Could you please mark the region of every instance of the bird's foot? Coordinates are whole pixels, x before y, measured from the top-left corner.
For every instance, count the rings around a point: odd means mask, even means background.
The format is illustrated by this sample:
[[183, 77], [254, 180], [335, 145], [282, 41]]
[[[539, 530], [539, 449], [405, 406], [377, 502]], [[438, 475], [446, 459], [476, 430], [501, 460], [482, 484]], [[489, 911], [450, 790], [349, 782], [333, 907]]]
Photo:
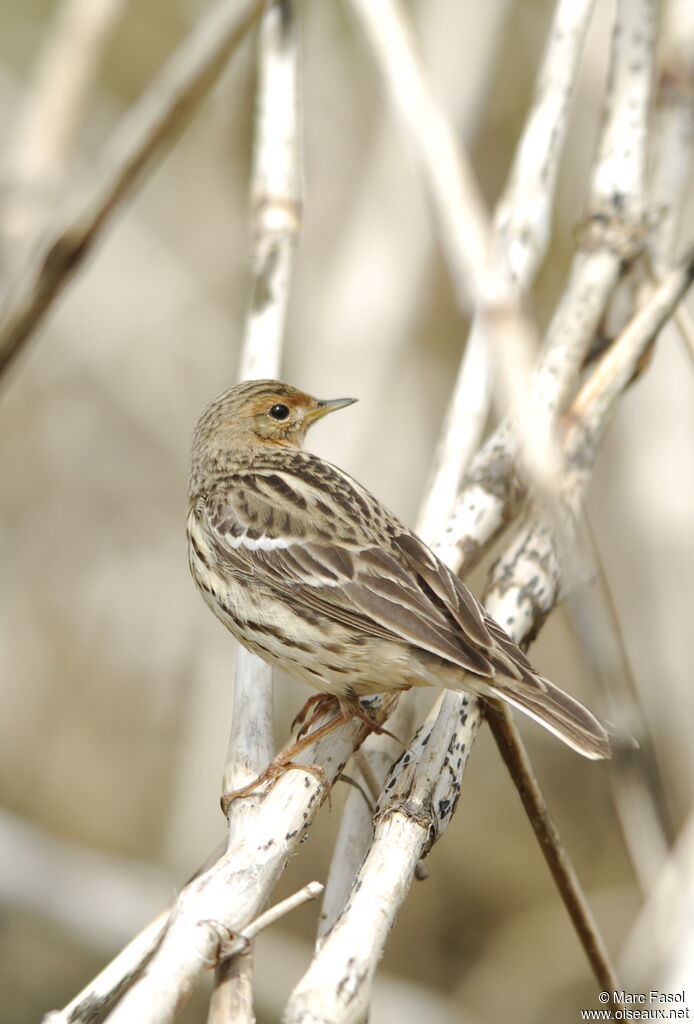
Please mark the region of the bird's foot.
[[273, 785], [286, 771], [294, 769], [303, 771], [313, 775], [325, 787], [329, 798], [330, 785], [326, 774], [323, 768], [316, 764], [295, 762], [291, 758], [303, 749], [306, 744], [293, 744], [277, 755], [258, 776], [245, 786], [238, 789], [223, 793], [220, 799], [221, 809], [227, 818], [232, 802], [237, 799], [247, 797], [266, 784]]
[[356, 718], [365, 724], [371, 732], [377, 735], [387, 735], [404, 747], [406, 744], [396, 736], [373, 719], [355, 693], [338, 696], [326, 693], [319, 693], [310, 697], [298, 713], [292, 723], [292, 731], [299, 726], [297, 733], [297, 742], [304, 739], [313, 742], [314, 736], [310, 731], [317, 721], [331, 711], [335, 712], [334, 727]]
[[405, 749], [406, 744], [398, 737], [373, 719], [364, 706], [359, 698], [355, 695], [339, 698], [339, 702], [341, 711], [346, 720], [350, 720], [355, 717], [368, 727], [369, 731], [377, 735], [384, 735], [391, 738]]

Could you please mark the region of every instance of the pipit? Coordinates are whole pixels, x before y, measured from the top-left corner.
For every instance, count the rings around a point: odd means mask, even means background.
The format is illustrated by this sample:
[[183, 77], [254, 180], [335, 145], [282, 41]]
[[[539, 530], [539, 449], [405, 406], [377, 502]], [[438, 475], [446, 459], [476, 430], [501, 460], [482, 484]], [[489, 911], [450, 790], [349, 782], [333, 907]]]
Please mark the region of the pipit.
[[594, 760], [611, 756], [608, 733], [589, 710], [539, 674], [513, 640], [487, 614], [470, 591], [423, 542], [346, 472], [301, 448], [308, 428], [324, 415], [353, 403], [353, 398], [320, 401], [288, 385], [267, 379], [240, 384], [219, 396], [204, 411], [195, 429], [191, 461], [188, 530], [190, 566], [195, 580], [212, 611], [245, 647], [285, 672], [338, 699], [344, 719], [355, 713], [361, 696], [418, 686], [436, 686], [503, 700], [520, 709], [581, 754]]

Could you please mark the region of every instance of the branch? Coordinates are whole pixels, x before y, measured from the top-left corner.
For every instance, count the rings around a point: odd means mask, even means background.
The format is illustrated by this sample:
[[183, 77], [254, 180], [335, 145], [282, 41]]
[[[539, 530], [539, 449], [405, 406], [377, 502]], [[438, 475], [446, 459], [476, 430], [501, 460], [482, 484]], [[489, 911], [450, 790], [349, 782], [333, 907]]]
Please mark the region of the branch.
[[[653, 164], [651, 172], [650, 194], [656, 217], [652, 238], [651, 255], [656, 277], [661, 277], [664, 270], [670, 264], [675, 245], [683, 207], [689, 191], [694, 145], [694, 9], [688, 0], [672, 0], [666, 5], [660, 39], [661, 65], [656, 94], [653, 135]], [[684, 306], [677, 310], [675, 321], [690, 356], [694, 361], [694, 326]]]
[[8, 143], [6, 163], [3, 173], [3, 198], [0, 220], [2, 235], [2, 260], [8, 266], [16, 265], [19, 253], [24, 256], [46, 223], [48, 214], [64, 182], [70, 151], [83, 108], [111, 30], [123, 6], [124, 0], [63, 0], [49, 29], [38, 61], [33, 80]]
[[[357, 1024], [367, 1018], [373, 976], [398, 911], [406, 895], [418, 862], [445, 831], [457, 804], [462, 774], [479, 721], [478, 714], [468, 712], [469, 697], [449, 692], [443, 693], [413, 742], [391, 769], [375, 819], [375, 835], [343, 912], [324, 939], [310, 967], [290, 997], [283, 1016], [284, 1024], [326, 1021]], [[448, 731], [449, 708], [457, 723], [453, 738]]]
[[[373, 840], [373, 821], [375, 806], [382, 792], [389, 771], [401, 750], [401, 745], [387, 735], [369, 737], [352, 761], [351, 771], [358, 770], [357, 786], [351, 787], [344, 809], [331, 861], [319, 923], [317, 943], [319, 948], [323, 936], [330, 931], [343, 910], [354, 884], [357, 872]], [[414, 724], [415, 702], [406, 694], [401, 697], [388, 721], [388, 730], [409, 746]]]
[[[240, 379], [278, 378], [294, 255], [300, 224], [300, 133], [298, 55], [291, 0], [276, 0], [267, 5], [260, 24], [255, 129], [251, 191], [253, 283], [241, 356]], [[274, 746], [272, 715], [272, 668], [237, 643], [229, 741], [222, 785], [223, 794], [243, 787], [260, 774], [272, 757]], [[242, 960], [222, 961], [217, 971], [209, 1022], [253, 1021], [250, 956]], [[229, 843], [247, 827], [247, 819], [252, 812], [252, 801], [243, 803], [229, 819]]]
[[[505, 191], [497, 206], [495, 218], [495, 243], [503, 248], [512, 274], [524, 289], [528, 286], [546, 247], [553, 190], [568, 123], [578, 64], [593, 6], [592, 2], [577, 4], [571, 0], [558, 3], [536, 86], [535, 97], [521, 137]], [[458, 559], [457, 552], [441, 542], [441, 525], [449, 515], [462, 471], [486, 416], [485, 387], [479, 382], [487, 362], [480, 355], [486, 347], [483, 318], [476, 316], [466, 349], [443, 437], [439, 445], [434, 477], [420, 515], [418, 531], [444, 559], [454, 564]]]
[[495, 701], [488, 701], [486, 707], [485, 715], [499, 750], [519, 793], [522, 803], [554, 880], [597, 980], [603, 990], [614, 992], [619, 990], [619, 983], [607, 949], [567, 851], [549, 811], [529, 758], [507, 706]]
[[[550, 846], [549, 861], [554, 873], [561, 879], [562, 892], [596, 975], [602, 984], [609, 982], [616, 988], [616, 980], [603, 943], [592, 919], [586, 899], [581, 890], [567, 856], [560, 844], [544, 800], [531, 772], [527, 758], [516, 756], [514, 766], [521, 774], [516, 777], [517, 785], [534, 796], [534, 823], [543, 847]], [[374, 935], [364, 961], [380, 957], [382, 940], [381, 933], [373, 916], [364, 918], [362, 911], [355, 913], [351, 899], [335, 925], [341, 935], [348, 936], [344, 946], [338, 941], [335, 948], [331, 941], [332, 932], [321, 942], [316, 959], [292, 998], [289, 1011], [299, 1019], [307, 1007], [318, 1006], [320, 1000], [318, 979], [327, 972], [332, 976], [344, 976], [344, 962], [341, 967], [339, 950], [349, 948], [351, 935], [364, 933]], [[438, 552], [452, 565], [457, 561], [457, 548], [453, 537], [454, 544], [437, 545]], [[455, 710], [449, 706], [442, 714], [441, 728], [450, 734], [454, 726]], [[523, 751], [513, 725], [509, 721], [507, 742], [517, 754]], [[361, 892], [365, 887], [364, 871], [368, 869], [370, 853], [352, 892]], [[392, 881], [403, 899], [409, 884], [409, 876], [404, 879]], [[517, 639], [521, 640], [512, 617], [508, 622], [501, 621]], [[352, 1020], [353, 1009], [342, 1006], [339, 1020]], [[472, 701], [473, 722], [478, 721], [479, 712], [476, 701]], [[426, 533], [430, 525], [426, 517], [420, 525], [420, 532]], [[408, 862], [401, 865], [403, 870], [409, 870]], [[612, 159], [612, 151], [608, 148], [608, 156]], [[444, 713], [448, 715], [448, 721], [443, 721]], [[337, 1013], [334, 1006], [330, 1012]], [[427, 510], [433, 507], [428, 503]]]
[[268, 5], [261, 23], [259, 45], [258, 86], [254, 154], [251, 188], [251, 202], [254, 252], [252, 256], [253, 276], [251, 307], [248, 314], [239, 376], [241, 380], [277, 376], [289, 297], [293, 259], [298, 239], [301, 213], [301, 163], [298, 47], [294, 25], [293, 3], [289, 0], [276, 0]]
[[[314, 1019], [350, 1024], [362, 1020], [374, 968], [382, 952], [385, 937], [408, 890], [417, 860], [440, 833], [417, 801], [413, 812], [395, 826], [378, 830], [340, 916], [322, 940], [311, 967], [293, 993], [285, 1015], [286, 1024]], [[608, 353], [582, 392], [583, 400], [574, 404], [575, 426], [567, 432], [566, 451], [568, 469], [565, 484], [573, 509], [584, 493], [576, 472], [589, 472], [596, 453], [596, 442], [604, 433], [615, 404], [645, 348], [672, 313], [694, 277], [694, 251], [671, 274], [648, 305], [634, 319], [614, 346], [619, 354]], [[549, 865], [599, 983], [610, 992], [620, 988], [608, 954], [509, 714], [492, 711], [493, 729]], [[437, 739], [423, 727], [414, 745], [401, 757], [385, 787], [379, 822], [392, 801], [403, 796], [399, 787], [390, 792], [403, 769], [418, 793], [426, 793], [426, 809], [454, 806], [469, 749], [479, 724], [479, 701], [447, 691], [433, 715]], [[486, 603], [487, 610], [520, 644], [534, 636], [558, 597], [559, 572], [549, 529], [540, 523], [527, 532], [533, 542], [515, 547], [502, 559]], [[427, 786], [442, 773], [451, 789], [440, 804]], [[388, 864], [388, 879], [381, 878], [383, 864]], [[382, 893], [383, 901], [375, 899], [374, 892]]]
[[[558, 465], [551, 435], [538, 428], [532, 403], [528, 402], [528, 381], [537, 334], [502, 254], [495, 242], [493, 229], [467, 156], [458, 142], [447, 118], [434, 97], [421, 64], [404, 10], [396, 0], [351, 0], [351, 6], [369, 41], [394, 114], [412, 148], [433, 213], [433, 225], [439, 239], [458, 302], [463, 310], [476, 308], [491, 346], [497, 404], [506, 411], [510, 410], [522, 465], [536, 490], [551, 504]], [[467, 372], [478, 381], [482, 373], [483, 352], [470, 348], [466, 357], [472, 368]]]
[[[648, 123], [648, 106], [653, 63], [654, 0], [620, 0], [612, 41], [609, 92], [588, 199], [588, 214], [563, 294], [548, 329], [540, 364], [532, 386], [531, 400], [550, 423], [555, 423], [576, 385], [578, 375], [623, 266], [641, 252], [645, 234], [643, 171], [646, 153], [644, 125]], [[493, 434], [474, 459], [465, 478], [457, 506], [445, 530], [446, 543], [457, 545], [462, 559], [461, 573], [468, 572], [518, 511], [527, 490], [516, 468], [516, 446], [508, 420]], [[632, 159], [636, 170], [624, 170]]]
[[[289, 770], [269, 788], [249, 800], [235, 801], [230, 830], [235, 825], [236, 815], [242, 808], [244, 829], [237, 829], [225, 853], [180, 892], [172, 909], [147, 928], [66, 1009], [50, 1016], [50, 1024], [95, 1024], [103, 1019], [103, 1009], [120, 999], [108, 1020], [110, 1024], [161, 1024], [171, 1021], [206, 972], [226, 958], [228, 936], [248, 933], [248, 926], [259, 914], [289, 858], [298, 849], [321, 804], [355, 748], [362, 742], [368, 729], [357, 719], [318, 741], [295, 758], [299, 763], [322, 766], [324, 778], [319, 780], [313, 770]], [[393, 706], [393, 699], [373, 699], [368, 713], [377, 721], [383, 721]]]
[[75, 211], [65, 217], [61, 225], [50, 232], [21, 271], [0, 312], [0, 375], [4, 373], [31, 334], [51, 308], [60, 292], [74, 275], [122, 202], [129, 197], [187, 124], [225, 67], [228, 59], [262, 11], [264, 0], [244, 0], [240, 7], [237, 0], [219, 0], [170, 60], [152, 85], [124, 118], [103, 155], [100, 170]]
[[[497, 203], [494, 216], [494, 244], [503, 255], [510, 273], [522, 292], [527, 291], [545, 254], [550, 232], [551, 212], [558, 169], [568, 128], [580, 59], [595, 0], [558, 0], [535, 87], [535, 95], [522, 132], [504, 191]], [[431, 478], [421, 516], [430, 527], [422, 533], [425, 540], [440, 539], [446, 521], [451, 513], [463, 474], [480, 442], [489, 411], [489, 386], [486, 353], [488, 349], [484, 319], [476, 314], [466, 343], [465, 352], [448, 410], [443, 435], [437, 446]]]
[[[618, 398], [629, 383], [644, 353], [672, 314], [694, 279], [694, 249], [689, 251], [676, 268], [670, 272], [645, 306], [633, 318], [613, 345], [603, 356], [577, 395], [567, 415], [564, 443], [566, 470], [563, 482], [564, 501], [573, 521], [582, 504], [600, 443], [616, 408]], [[493, 617], [503, 624], [505, 618], [513, 620], [521, 636], [532, 637], [557, 600], [560, 574], [551, 531], [541, 518], [521, 532], [492, 570], [486, 604]], [[572, 530], [572, 520], [565, 527]]]

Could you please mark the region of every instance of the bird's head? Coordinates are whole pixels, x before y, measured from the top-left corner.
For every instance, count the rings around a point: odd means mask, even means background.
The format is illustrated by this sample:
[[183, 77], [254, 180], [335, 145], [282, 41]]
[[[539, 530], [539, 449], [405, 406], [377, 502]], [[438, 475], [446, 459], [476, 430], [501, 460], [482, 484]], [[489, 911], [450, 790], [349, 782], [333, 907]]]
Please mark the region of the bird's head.
[[289, 385], [273, 380], [253, 380], [238, 385], [226, 391], [211, 402], [203, 412], [195, 430], [192, 455], [194, 472], [197, 464], [218, 462], [224, 453], [251, 451], [259, 445], [274, 447], [300, 448], [309, 427], [328, 413], [352, 404], [357, 399], [345, 398], [329, 400], [319, 400]]

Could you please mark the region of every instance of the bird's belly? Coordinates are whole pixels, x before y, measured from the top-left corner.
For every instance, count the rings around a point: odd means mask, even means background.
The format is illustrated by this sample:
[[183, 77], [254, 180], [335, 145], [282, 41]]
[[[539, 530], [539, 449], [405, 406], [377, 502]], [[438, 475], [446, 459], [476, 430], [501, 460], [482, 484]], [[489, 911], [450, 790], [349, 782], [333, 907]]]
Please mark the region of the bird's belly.
[[207, 603], [218, 618], [242, 644], [262, 659], [293, 677], [308, 683], [320, 691], [341, 695], [351, 691], [361, 696], [435, 682], [416, 672], [406, 644], [363, 635], [331, 619], [288, 604], [270, 594], [260, 594], [229, 575], [222, 580], [216, 573], [201, 571], [201, 566], [193, 566], [193, 574]]

